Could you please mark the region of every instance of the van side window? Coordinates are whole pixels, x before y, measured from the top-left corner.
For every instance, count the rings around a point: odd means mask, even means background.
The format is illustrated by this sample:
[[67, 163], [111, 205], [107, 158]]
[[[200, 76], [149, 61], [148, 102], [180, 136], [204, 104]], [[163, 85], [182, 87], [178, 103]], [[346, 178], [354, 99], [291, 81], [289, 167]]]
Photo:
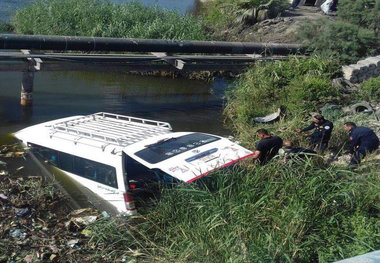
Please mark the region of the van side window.
[[114, 167], [90, 160], [69, 154], [54, 150], [41, 146], [33, 144], [30, 144], [32, 153], [39, 157], [49, 161], [52, 164], [63, 170], [77, 175], [97, 182], [103, 184], [116, 188], [118, 188], [116, 173], [116, 169]]
[[31, 145], [31, 150], [35, 155], [43, 160], [48, 162], [55, 166], [59, 165], [58, 164], [58, 152], [54, 150], [48, 148], [42, 147], [35, 145]]
[[73, 168], [74, 156], [66, 153], [60, 152], [58, 154], [59, 168], [66, 171], [71, 172], [73, 172]]

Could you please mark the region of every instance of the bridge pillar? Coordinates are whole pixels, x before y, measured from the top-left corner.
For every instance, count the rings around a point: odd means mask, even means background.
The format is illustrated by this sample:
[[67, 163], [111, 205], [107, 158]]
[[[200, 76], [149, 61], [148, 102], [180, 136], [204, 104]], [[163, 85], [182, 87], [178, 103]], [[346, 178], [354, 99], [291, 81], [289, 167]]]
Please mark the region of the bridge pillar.
[[35, 71], [29, 68], [27, 71], [23, 71], [22, 81], [21, 86], [21, 102], [20, 102], [22, 106], [31, 106], [33, 101], [32, 96], [33, 91], [34, 73]]

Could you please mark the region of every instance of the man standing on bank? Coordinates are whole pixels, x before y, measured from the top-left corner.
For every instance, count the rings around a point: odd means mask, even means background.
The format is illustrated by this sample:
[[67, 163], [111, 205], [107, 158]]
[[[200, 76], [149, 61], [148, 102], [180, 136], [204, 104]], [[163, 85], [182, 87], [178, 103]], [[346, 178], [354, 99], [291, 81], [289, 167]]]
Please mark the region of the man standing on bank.
[[350, 153], [352, 156], [350, 163], [350, 165], [355, 165], [360, 163], [362, 158], [366, 156], [367, 153], [371, 153], [378, 149], [379, 145], [379, 139], [373, 130], [369, 128], [365, 127], [357, 127], [355, 123], [351, 122], [346, 122], [344, 125], [344, 129], [349, 132], [350, 140], [351, 143], [350, 148]]
[[327, 149], [329, 140], [330, 140], [332, 131], [333, 129], [333, 123], [327, 120], [320, 114], [316, 114], [313, 118], [313, 120], [311, 124], [307, 127], [303, 129], [297, 129], [296, 132], [299, 133], [305, 132], [310, 130], [315, 129], [313, 133], [307, 136], [308, 137], [310, 138], [310, 148], [314, 150], [321, 151], [323, 151]]
[[278, 152], [281, 147], [282, 147], [283, 141], [279, 136], [274, 136], [270, 135], [268, 131], [265, 129], [259, 129], [256, 133], [261, 139], [258, 143], [256, 147], [256, 149], [253, 156], [253, 159], [258, 159], [261, 166], [265, 164], [273, 158]]

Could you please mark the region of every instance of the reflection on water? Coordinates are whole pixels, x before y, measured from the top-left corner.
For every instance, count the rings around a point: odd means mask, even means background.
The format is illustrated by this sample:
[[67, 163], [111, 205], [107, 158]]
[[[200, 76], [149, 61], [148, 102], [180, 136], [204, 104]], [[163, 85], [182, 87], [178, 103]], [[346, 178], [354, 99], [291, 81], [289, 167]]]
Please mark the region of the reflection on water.
[[198, 131], [225, 135], [229, 132], [223, 127], [222, 118], [223, 95], [227, 84], [222, 80], [217, 80], [213, 83], [180, 79], [134, 76], [123, 73], [107, 72], [39, 72], [35, 74], [33, 98], [33, 107], [24, 109], [20, 105], [20, 98], [21, 72], [0, 72], [0, 134], [13, 132], [29, 125], [53, 119], [75, 115], [84, 115], [102, 111], [170, 122], [175, 131]]

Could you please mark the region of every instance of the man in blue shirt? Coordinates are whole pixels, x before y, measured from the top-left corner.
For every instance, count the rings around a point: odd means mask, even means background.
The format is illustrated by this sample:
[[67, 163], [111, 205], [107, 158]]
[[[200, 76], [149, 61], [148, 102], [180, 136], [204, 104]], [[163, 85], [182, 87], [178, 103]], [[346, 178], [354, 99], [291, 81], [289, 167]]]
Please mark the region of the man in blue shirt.
[[350, 165], [355, 165], [360, 163], [362, 158], [366, 156], [367, 153], [371, 153], [378, 149], [379, 145], [379, 139], [373, 130], [369, 128], [365, 127], [357, 127], [355, 123], [351, 122], [346, 122], [344, 125], [344, 129], [349, 132], [350, 140], [350, 153], [352, 156], [350, 163]]
[[308, 136], [310, 140], [310, 148], [314, 150], [318, 150], [323, 151], [327, 149], [329, 140], [330, 140], [332, 131], [333, 129], [333, 123], [325, 119], [321, 114], [318, 114], [313, 117], [313, 120], [311, 124], [307, 127], [303, 129], [297, 129], [296, 132], [299, 133], [308, 131], [314, 129], [314, 132]]

